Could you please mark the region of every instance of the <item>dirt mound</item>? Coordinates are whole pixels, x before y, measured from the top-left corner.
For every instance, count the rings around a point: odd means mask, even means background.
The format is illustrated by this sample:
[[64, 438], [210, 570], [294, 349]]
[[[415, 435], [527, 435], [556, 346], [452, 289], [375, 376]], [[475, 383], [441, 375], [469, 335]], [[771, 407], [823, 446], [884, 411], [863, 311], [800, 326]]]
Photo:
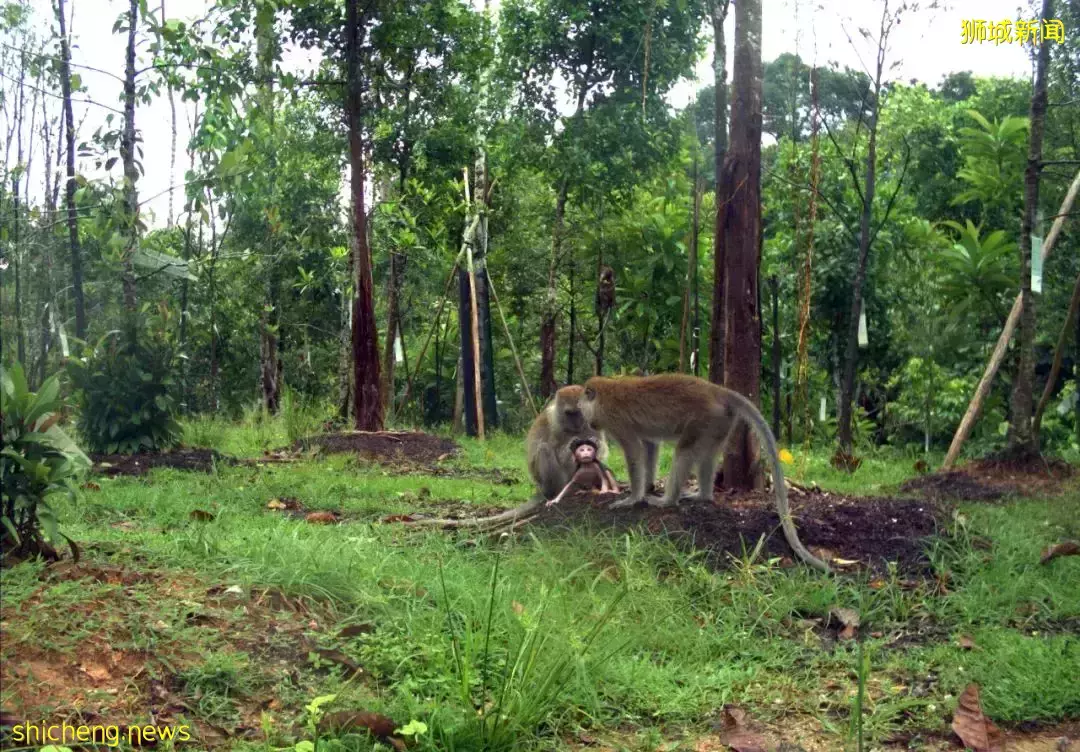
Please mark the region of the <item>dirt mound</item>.
[[[794, 556], [783, 535], [771, 493], [718, 494], [714, 502], [683, 501], [676, 509], [645, 507], [614, 509], [596, 504], [581, 496], [552, 508], [529, 523], [530, 527], [610, 529], [615, 532], [637, 529], [674, 538], [682, 545], [705, 551], [712, 564], [726, 566], [729, 554], [738, 556], [753, 549], [760, 537], [765, 535], [764, 552], [768, 557], [790, 557]], [[896, 562], [900, 570], [911, 573], [927, 571], [929, 565], [924, 553], [924, 539], [936, 532], [942, 508], [928, 501], [891, 498], [855, 498], [820, 492], [792, 493], [792, 509], [801, 540], [810, 550], [825, 559], [854, 561], [873, 570], [884, 570], [886, 562]]]
[[399, 460], [430, 463], [458, 451], [458, 447], [453, 441], [421, 432], [341, 432], [324, 434], [298, 440], [294, 446], [297, 451], [315, 446], [328, 453], [354, 453], [360, 456], [380, 460]]
[[1050, 495], [1060, 493], [1065, 483], [1076, 475], [1076, 468], [1059, 459], [1051, 458], [1026, 457], [1017, 459], [1006, 457], [992, 457], [971, 463], [958, 469], [936, 473], [909, 480], [900, 486], [900, 492], [920, 494], [934, 500], [946, 500], [990, 501], [1009, 496]]
[[165, 452], [147, 452], [130, 455], [118, 454], [90, 454], [95, 471], [108, 476], [126, 475], [133, 476], [141, 476], [153, 468], [161, 467], [192, 471], [210, 472], [215, 463], [227, 462], [232, 463], [233, 459], [225, 456], [212, 449], [198, 448], [182, 448]]

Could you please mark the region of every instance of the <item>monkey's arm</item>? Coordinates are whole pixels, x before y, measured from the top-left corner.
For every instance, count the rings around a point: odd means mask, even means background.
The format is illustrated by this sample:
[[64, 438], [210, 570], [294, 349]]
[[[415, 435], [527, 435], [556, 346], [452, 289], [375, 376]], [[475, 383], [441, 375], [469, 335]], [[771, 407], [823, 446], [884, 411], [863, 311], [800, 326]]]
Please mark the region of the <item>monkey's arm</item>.
[[545, 507], [550, 507], [558, 504], [571, 488], [577, 484], [579, 477], [583, 474], [584, 470], [583, 468], [579, 467], [571, 478], [556, 497], [546, 502]]

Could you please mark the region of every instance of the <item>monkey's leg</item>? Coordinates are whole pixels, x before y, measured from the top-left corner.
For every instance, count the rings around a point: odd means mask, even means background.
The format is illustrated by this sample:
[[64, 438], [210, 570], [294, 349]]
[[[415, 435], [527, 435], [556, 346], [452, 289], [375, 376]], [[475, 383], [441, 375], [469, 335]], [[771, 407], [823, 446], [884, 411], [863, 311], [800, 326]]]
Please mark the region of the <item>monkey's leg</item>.
[[673, 506], [677, 505], [683, 487], [693, 466], [697, 453], [701, 451], [701, 440], [691, 435], [684, 435], [676, 445], [670, 474], [664, 496], [657, 506]]
[[610, 508], [625, 508], [632, 507], [645, 499], [645, 479], [646, 475], [644, 463], [645, 457], [645, 451], [644, 444], [636, 438], [632, 437], [627, 438], [615, 437], [617, 442], [623, 449], [626, 461], [627, 468], [631, 483], [631, 492], [628, 498], [617, 501], [612, 504]]
[[696, 499], [700, 501], [713, 501], [716, 470], [719, 457], [723, 456], [722, 447], [709, 447], [698, 456], [697, 476], [699, 488]]
[[555, 450], [545, 446], [540, 452], [537, 459], [539, 467], [539, 479], [538, 486], [545, 499], [550, 499], [556, 496], [572, 480], [574, 473], [568, 472]]
[[646, 493], [652, 493], [655, 488], [656, 475], [658, 470], [659, 454], [659, 446], [656, 442], [648, 441], [643, 441], [645, 453], [645, 479], [644, 486]]

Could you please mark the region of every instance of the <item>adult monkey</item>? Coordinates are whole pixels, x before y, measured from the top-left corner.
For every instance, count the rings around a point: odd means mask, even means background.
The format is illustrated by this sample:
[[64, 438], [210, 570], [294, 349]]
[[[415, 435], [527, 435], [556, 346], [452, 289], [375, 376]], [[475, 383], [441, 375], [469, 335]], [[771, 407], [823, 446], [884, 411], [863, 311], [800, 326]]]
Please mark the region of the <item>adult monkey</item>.
[[700, 378], [685, 374], [660, 374], [651, 376], [610, 378], [597, 376], [586, 380], [580, 406], [583, 417], [589, 425], [610, 435], [623, 449], [631, 482], [631, 496], [612, 505], [621, 507], [632, 506], [646, 500], [647, 484], [655, 477], [657, 441], [676, 441], [671, 474], [662, 500], [648, 502], [660, 506], [677, 505], [684, 482], [695, 463], [700, 487], [697, 499], [711, 501], [717, 456], [723, 452], [739, 419], [748, 424], [771, 461], [777, 508], [786, 540], [801, 560], [822, 571], [830, 572], [829, 566], [807, 550], [800, 540], [790, 515], [783, 474], [774, 437], [757, 408], [743, 395]]
[[594, 430], [584, 418], [580, 407], [584, 391], [582, 386], [570, 385], [561, 388], [537, 416], [528, 432], [526, 443], [528, 469], [537, 489], [528, 501], [514, 508], [488, 517], [456, 519], [423, 519], [407, 523], [414, 526], [428, 526], [474, 528], [496, 527], [522, 519], [540, 510], [545, 500], [555, 498], [574, 477], [577, 467], [572, 446], [575, 440], [588, 439], [597, 447], [596, 458], [602, 462], [607, 458], [608, 448], [603, 434]]

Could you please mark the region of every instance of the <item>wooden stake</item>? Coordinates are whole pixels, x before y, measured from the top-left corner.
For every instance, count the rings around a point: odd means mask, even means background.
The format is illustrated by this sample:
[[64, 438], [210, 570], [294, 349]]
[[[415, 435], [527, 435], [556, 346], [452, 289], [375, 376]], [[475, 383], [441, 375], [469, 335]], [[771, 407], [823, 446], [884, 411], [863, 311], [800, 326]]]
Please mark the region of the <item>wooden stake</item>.
[[[473, 361], [474, 401], [478, 436], [481, 440], [485, 440], [484, 420], [480, 372], [481, 366], [479, 343], [478, 306], [472, 250], [480, 215], [478, 210], [465, 239], [468, 278], [470, 290], [470, 312]], [[464, 168], [464, 172], [466, 199], [466, 203], [471, 205], [468, 168]]]
[[[953, 466], [989, 391], [991, 383], [1004, 357], [1005, 352], [1019, 321], [1022, 308], [1022, 297], [1018, 293], [990, 360], [978, 385], [966, 412], [955, 434], [942, 466], [942, 470], [948, 470]], [[1080, 188], [1080, 171], [1078, 171], [1066, 195], [1052, 227], [1043, 245], [1041, 256], [1044, 263], [1059, 235], [1066, 216], [1069, 212]]]

